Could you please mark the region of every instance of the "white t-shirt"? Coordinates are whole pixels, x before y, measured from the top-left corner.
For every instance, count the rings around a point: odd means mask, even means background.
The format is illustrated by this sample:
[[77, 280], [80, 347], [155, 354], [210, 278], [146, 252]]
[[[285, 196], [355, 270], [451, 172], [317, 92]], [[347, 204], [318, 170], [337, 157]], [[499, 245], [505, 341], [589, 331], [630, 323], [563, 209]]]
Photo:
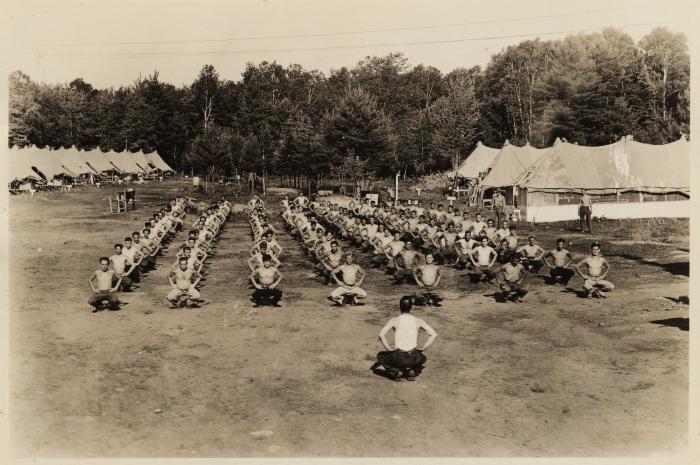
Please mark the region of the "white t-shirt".
[[417, 346], [418, 334], [419, 325], [415, 317], [408, 313], [404, 313], [394, 318], [395, 338], [395, 348], [406, 351], [414, 350]]

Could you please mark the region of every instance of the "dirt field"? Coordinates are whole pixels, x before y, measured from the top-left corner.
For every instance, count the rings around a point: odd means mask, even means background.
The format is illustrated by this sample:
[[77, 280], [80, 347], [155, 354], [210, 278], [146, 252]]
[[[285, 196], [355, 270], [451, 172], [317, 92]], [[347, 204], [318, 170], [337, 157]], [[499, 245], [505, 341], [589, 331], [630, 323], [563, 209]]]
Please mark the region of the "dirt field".
[[[656, 223], [637, 221], [606, 223], [603, 250], [614, 266], [609, 278], [619, 287], [604, 300], [585, 300], [575, 294], [582, 281], [575, 277], [570, 288], [552, 287], [533, 277], [531, 292], [522, 304], [494, 302], [494, 287], [470, 285], [461, 272], [449, 268], [441, 289], [448, 298], [442, 308], [417, 307], [414, 312], [436, 328], [439, 338], [429, 350], [427, 368], [415, 382], [392, 382], [369, 371], [380, 345], [376, 334], [388, 318], [396, 314], [399, 296], [415, 291], [410, 285], [395, 285], [379, 270], [369, 268], [367, 306], [338, 309], [325, 300], [332, 290], [312, 274], [313, 266], [275, 216], [283, 250], [283, 308], [252, 308], [245, 261], [251, 240], [249, 225], [239, 213], [225, 227], [214, 255], [207, 260], [207, 279], [200, 291], [210, 303], [197, 310], [168, 310], [164, 298], [168, 288], [166, 271], [186, 233], [180, 232], [135, 292], [122, 294], [122, 311], [92, 314], [86, 301], [90, 294], [86, 280], [97, 265], [98, 256], [111, 254], [113, 244], [140, 226], [151, 212], [179, 189], [173, 182], [136, 188], [140, 209], [117, 217], [106, 212], [108, 189], [67, 193], [41, 198], [13, 198], [10, 203], [11, 221], [11, 438], [14, 456], [210, 457], [229, 456], [607, 456], [664, 454], [685, 451], [687, 439], [688, 347], [688, 307], [677, 298], [688, 295], [688, 221]], [[533, 229], [548, 248], [557, 236], [564, 236], [579, 255], [587, 250], [592, 238], [567, 228], [572, 225], [521, 226], [521, 237]]]

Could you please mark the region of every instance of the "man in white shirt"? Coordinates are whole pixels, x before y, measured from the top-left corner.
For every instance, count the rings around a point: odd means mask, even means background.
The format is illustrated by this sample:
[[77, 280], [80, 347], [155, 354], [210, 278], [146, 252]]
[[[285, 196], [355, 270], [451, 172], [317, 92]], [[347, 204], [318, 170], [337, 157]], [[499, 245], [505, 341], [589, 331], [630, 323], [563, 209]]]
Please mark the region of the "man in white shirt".
[[[401, 376], [412, 382], [422, 370], [427, 358], [423, 353], [434, 341], [437, 335], [434, 329], [421, 319], [415, 317], [410, 314], [413, 305], [411, 296], [403, 296], [400, 301], [400, 316], [390, 319], [379, 333], [379, 338], [386, 351], [377, 353], [377, 362], [371, 367], [372, 371], [378, 374], [388, 375], [389, 378], [398, 381]], [[418, 347], [418, 334], [422, 328], [429, 336], [423, 347]], [[394, 344], [393, 349], [386, 338], [386, 335], [392, 328], [394, 332]], [[377, 370], [380, 365], [384, 368], [384, 372]]]

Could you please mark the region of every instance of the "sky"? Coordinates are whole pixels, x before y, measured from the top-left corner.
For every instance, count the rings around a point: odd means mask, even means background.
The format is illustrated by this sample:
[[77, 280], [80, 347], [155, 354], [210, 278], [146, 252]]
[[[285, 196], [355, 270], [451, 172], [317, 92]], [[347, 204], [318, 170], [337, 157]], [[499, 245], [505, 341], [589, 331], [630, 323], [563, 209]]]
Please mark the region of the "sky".
[[239, 80], [247, 62], [276, 61], [284, 66], [294, 63], [326, 73], [344, 66], [351, 67], [366, 56], [403, 52], [411, 65], [431, 65], [446, 73], [458, 67], [485, 66], [492, 55], [513, 44], [540, 36], [543, 40], [560, 38], [568, 34], [592, 32], [611, 26], [621, 28], [637, 41], [655, 27], [665, 26], [674, 31], [688, 33], [692, 26], [688, 0], [654, 1], [648, 0], [508, 1], [500, 0], [366, 1], [362, 0], [330, 1], [289, 0], [206, 1], [124, 0], [117, 2], [88, 0], [78, 1], [27, 1], [11, 0], [6, 18], [9, 53], [5, 65], [5, 75], [19, 69], [38, 81], [65, 84], [78, 76], [98, 88], [124, 86], [157, 70], [162, 80], [179, 86], [192, 82], [204, 64], [213, 64], [223, 79]]

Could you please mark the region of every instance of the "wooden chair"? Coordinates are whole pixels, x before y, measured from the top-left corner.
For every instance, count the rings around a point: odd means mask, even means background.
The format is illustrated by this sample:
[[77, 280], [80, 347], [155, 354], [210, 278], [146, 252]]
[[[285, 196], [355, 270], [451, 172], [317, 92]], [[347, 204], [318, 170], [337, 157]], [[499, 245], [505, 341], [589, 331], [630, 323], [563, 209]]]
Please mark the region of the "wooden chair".
[[110, 214], [116, 214], [124, 212], [125, 214], [127, 211], [127, 206], [126, 191], [122, 192], [117, 192], [115, 196], [110, 195], [109, 199], [110, 209]]

